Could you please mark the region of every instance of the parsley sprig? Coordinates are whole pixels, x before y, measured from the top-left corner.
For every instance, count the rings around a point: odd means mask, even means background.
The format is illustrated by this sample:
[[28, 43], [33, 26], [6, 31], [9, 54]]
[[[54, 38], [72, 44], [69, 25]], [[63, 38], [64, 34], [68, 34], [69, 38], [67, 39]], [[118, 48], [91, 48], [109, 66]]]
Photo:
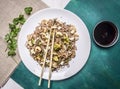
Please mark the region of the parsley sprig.
[[[23, 14], [20, 14], [19, 16], [13, 19], [12, 23], [9, 23], [9, 29], [10, 29], [9, 33], [6, 34], [4, 40], [5, 38], [5, 40], [7, 44], [7, 50], [8, 56], [11, 56], [12, 57], [16, 55], [17, 43], [17, 38], [18, 34], [21, 29], [21, 27], [25, 22], [26, 20]], [[25, 13], [28, 15], [30, 15], [32, 11], [32, 7], [27, 7], [25, 8], [24, 9]]]
[[24, 10], [27, 15], [30, 15], [32, 11], [32, 7], [26, 7]]

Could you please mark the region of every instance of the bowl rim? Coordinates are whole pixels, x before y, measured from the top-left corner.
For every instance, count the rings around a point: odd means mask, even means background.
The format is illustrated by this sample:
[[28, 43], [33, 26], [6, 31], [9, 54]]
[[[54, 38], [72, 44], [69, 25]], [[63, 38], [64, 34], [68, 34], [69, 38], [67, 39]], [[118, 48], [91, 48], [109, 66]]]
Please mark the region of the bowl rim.
[[[118, 41], [119, 37], [119, 30], [117, 26], [111, 21], [103, 20], [105, 21], [101, 21], [96, 24], [93, 30], [93, 36], [92, 34], [94, 42], [98, 45], [98, 46], [103, 47], [105, 48], [110, 47], [114, 45], [116, 45], [114, 44]], [[96, 41], [95, 37], [94, 36], [95, 33], [94, 33], [96, 29], [97, 26], [103, 23], [109, 23], [113, 26], [114, 26], [117, 32], [117, 34], [114, 39], [111, 43], [107, 45], [103, 45]]]

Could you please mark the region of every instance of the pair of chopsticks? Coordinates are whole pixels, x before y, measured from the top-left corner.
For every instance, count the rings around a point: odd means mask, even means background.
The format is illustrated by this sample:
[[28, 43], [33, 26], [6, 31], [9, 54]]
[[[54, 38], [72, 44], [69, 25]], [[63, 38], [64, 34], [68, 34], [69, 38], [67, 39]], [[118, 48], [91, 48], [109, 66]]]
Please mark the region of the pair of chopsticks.
[[[49, 71], [48, 84], [48, 88], [50, 88], [50, 83], [52, 72], [52, 62], [53, 52], [53, 48], [55, 35], [55, 29], [53, 29], [52, 40], [51, 52], [50, 57], [50, 62]], [[41, 72], [39, 81], [38, 85], [40, 86], [42, 81], [43, 73], [45, 65], [47, 55], [48, 51], [49, 43], [50, 43], [50, 39], [52, 31], [52, 29], [50, 29], [49, 39], [48, 37], [48, 39], [46, 48], [44, 58], [44, 62], [43, 63]]]

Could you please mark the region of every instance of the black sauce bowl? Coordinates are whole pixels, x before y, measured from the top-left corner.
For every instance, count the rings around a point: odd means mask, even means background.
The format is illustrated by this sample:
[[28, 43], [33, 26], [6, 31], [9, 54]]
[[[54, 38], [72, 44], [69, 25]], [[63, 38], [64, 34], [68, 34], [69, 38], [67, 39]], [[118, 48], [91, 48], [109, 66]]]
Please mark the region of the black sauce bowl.
[[99, 23], [98, 23], [95, 28], [93, 32], [93, 38], [96, 44], [100, 46], [101, 47], [110, 47], [114, 45], [117, 41], [119, 37], [119, 33], [117, 28], [116, 25], [109, 21], [103, 21]]

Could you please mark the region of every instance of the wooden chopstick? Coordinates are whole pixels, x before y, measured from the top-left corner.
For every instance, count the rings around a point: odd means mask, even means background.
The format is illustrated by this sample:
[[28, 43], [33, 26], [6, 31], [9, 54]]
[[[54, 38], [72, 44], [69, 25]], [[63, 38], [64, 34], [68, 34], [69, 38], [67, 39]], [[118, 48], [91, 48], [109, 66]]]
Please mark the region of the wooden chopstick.
[[51, 28], [50, 31], [49, 38], [48, 39], [46, 48], [44, 57], [44, 61], [42, 66], [42, 70], [40, 76], [39, 82], [38, 85], [40, 86], [41, 85], [43, 73], [45, 65], [47, 54], [50, 41], [50, 38], [52, 30]]
[[48, 79], [49, 77], [48, 82], [48, 88], [50, 88], [50, 82], [52, 73], [50, 72], [52, 72], [51, 67], [52, 69], [52, 64], [53, 52], [54, 41], [55, 35], [55, 28], [53, 31], [52, 44], [51, 49], [50, 62], [49, 71], [49, 75]]

